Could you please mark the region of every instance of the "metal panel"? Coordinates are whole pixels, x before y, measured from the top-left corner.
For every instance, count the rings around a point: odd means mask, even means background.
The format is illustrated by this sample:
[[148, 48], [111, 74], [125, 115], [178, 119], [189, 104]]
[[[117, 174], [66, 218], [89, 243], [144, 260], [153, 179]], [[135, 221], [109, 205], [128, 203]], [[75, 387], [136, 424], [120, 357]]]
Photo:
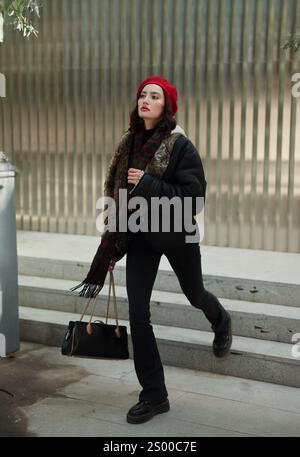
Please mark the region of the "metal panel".
[[159, 74], [171, 80], [179, 90], [179, 108], [177, 119], [197, 147], [204, 164], [208, 184], [205, 217], [205, 235], [203, 243], [213, 245], [299, 252], [300, 198], [299, 174], [300, 164], [299, 100], [291, 95], [291, 76], [300, 69], [300, 52], [283, 51], [280, 47], [300, 23], [300, 0], [45, 0], [40, 19], [34, 19], [40, 37], [27, 40], [7, 29], [4, 42], [0, 47], [0, 71], [6, 77], [7, 97], [0, 99], [0, 147], [22, 172], [16, 183], [18, 229], [99, 235], [96, 228], [96, 200], [101, 196], [108, 163], [121, 135], [129, 126], [129, 113], [134, 106], [136, 89], [141, 80], [150, 75]]

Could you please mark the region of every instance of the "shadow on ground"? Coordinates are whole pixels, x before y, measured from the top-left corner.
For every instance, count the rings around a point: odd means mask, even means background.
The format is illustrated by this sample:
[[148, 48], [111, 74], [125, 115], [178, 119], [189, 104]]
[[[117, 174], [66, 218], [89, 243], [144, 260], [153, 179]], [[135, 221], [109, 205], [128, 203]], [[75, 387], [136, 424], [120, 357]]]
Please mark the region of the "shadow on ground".
[[39, 352], [40, 346], [35, 344], [34, 348], [27, 344], [26, 348], [6, 358], [0, 358], [0, 437], [13, 437], [36, 436], [35, 434], [28, 431], [27, 423], [27, 419], [20, 408], [31, 405], [46, 397], [64, 397], [64, 395], [56, 393], [57, 390], [81, 379], [89, 374], [85, 369], [71, 364], [62, 365], [50, 364], [44, 361]]

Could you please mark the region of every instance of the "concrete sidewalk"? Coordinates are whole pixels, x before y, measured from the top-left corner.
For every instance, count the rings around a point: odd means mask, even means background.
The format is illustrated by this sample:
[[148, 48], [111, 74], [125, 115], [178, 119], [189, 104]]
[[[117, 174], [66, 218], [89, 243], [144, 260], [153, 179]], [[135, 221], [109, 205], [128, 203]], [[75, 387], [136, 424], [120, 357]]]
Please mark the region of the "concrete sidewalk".
[[59, 348], [30, 343], [22, 343], [20, 351], [13, 357], [0, 359], [0, 436], [30, 436], [53, 437], [69, 436], [118, 437], [162, 437], [277, 436], [300, 436], [300, 389], [267, 383], [169, 366], [165, 366], [165, 375], [171, 408], [169, 412], [156, 416], [145, 424], [134, 425], [126, 423], [126, 414], [129, 408], [137, 402], [140, 386], [135, 374], [133, 360], [112, 361], [62, 357]]

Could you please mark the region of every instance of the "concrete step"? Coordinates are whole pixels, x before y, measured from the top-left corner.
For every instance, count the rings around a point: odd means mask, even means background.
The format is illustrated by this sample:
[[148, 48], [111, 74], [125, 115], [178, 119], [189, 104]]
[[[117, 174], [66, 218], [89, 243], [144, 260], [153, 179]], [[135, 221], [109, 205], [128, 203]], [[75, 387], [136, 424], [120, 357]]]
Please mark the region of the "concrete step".
[[[236, 336], [234, 337], [231, 351], [227, 357], [219, 359], [213, 355], [211, 347], [213, 334], [205, 331], [153, 324], [153, 328], [163, 364], [221, 374], [268, 382], [287, 386], [300, 387], [300, 365], [299, 360], [292, 356], [292, 345], [285, 343], [273, 342]], [[70, 320], [79, 320], [79, 314], [25, 307], [20, 307], [21, 340], [39, 343], [50, 346], [60, 347]], [[120, 320], [118, 324], [127, 326], [127, 331], [130, 336], [130, 328], [127, 320]], [[132, 358], [132, 347], [131, 340], [129, 336], [129, 346], [130, 358]], [[96, 319], [105, 320], [102, 315], [97, 315]], [[113, 319], [108, 319], [108, 323], [115, 323]]]
[[[292, 307], [220, 298], [221, 302], [230, 313], [232, 317], [233, 334], [240, 336], [287, 343], [291, 343], [291, 336], [300, 330], [300, 308]], [[86, 300], [68, 290], [74, 285], [74, 281], [41, 277], [19, 275], [19, 302], [21, 306], [60, 311], [81, 313]], [[151, 322], [156, 324], [211, 332], [210, 324], [202, 312], [192, 306], [183, 293], [169, 292], [153, 290], [151, 298]], [[128, 319], [128, 300], [125, 286], [116, 286], [116, 291], [118, 307], [118, 314], [121, 319]], [[106, 316], [108, 291], [108, 277], [106, 282], [97, 299], [97, 312]], [[113, 315], [113, 304], [110, 305], [109, 316]]]
[[[257, 250], [218, 247], [201, 245], [202, 269], [205, 287], [217, 296], [235, 300], [245, 300], [251, 302], [277, 304], [283, 306], [289, 306], [300, 307], [300, 254]], [[80, 282], [86, 275], [100, 241], [100, 237], [51, 233], [27, 231], [17, 231], [19, 274], [73, 280], [73, 285]], [[181, 287], [166, 257], [163, 254], [153, 289], [169, 292], [181, 293]], [[115, 265], [115, 280], [118, 285], [125, 286], [125, 277], [126, 255]]]

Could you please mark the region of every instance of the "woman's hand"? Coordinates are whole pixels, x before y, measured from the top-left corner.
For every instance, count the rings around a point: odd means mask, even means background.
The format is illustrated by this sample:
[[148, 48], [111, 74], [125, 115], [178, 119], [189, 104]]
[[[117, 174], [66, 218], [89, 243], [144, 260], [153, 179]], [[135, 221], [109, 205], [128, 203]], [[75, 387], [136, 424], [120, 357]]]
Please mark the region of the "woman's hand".
[[144, 173], [144, 171], [139, 169], [133, 168], [129, 168], [128, 171], [128, 183], [131, 184], [138, 184], [136, 183], [140, 180]]

